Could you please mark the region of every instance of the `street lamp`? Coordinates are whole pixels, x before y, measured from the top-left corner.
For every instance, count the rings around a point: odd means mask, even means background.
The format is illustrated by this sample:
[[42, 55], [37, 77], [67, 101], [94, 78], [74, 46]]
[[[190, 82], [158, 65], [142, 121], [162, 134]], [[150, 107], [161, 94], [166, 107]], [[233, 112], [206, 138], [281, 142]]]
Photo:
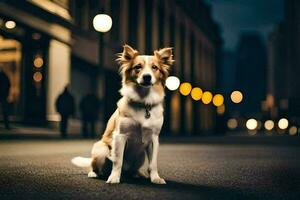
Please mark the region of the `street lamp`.
[[93, 26], [96, 31], [104, 33], [104, 32], [108, 32], [111, 29], [112, 25], [112, 20], [110, 16], [105, 14], [98, 14], [94, 17], [93, 22]]
[[[104, 69], [103, 71], [104, 65], [104, 60], [105, 56], [104, 54], [104, 50], [103, 33], [107, 32], [111, 29], [112, 25], [112, 20], [110, 16], [106, 14], [98, 14], [94, 17], [93, 21], [93, 25], [94, 29], [100, 34], [98, 34], [99, 38], [98, 57], [99, 66], [98, 71], [100, 76], [99, 79], [101, 80], [100, 83], [101, 84], [98, 84], [98, 80], [96, 81], [97, 83], [97, 92], [99, 93], [100, 89], [101, 91], [101, 100], [105, 94], [105, 87], [103, 86], [105, 83], [103, 77]], [[105, 119], [106, 113], [105, 106], [102, 106], [104, 115], [103, 116], [103, 122]]]
[[93, 26], [95, 30], [99, 33], [99, 58], [98, 56], [99, 62], [99, 66], [100, 72], [101, 74], [102, 70], [104, 62], [103, 63], [104, 55], [104, 51], [103, 34], [101, 34], [107, 32], [111, 29], [112, 25], [112, 20], [110, 16], [105, 14], [98, 14], [94, 17], [93, 22]]

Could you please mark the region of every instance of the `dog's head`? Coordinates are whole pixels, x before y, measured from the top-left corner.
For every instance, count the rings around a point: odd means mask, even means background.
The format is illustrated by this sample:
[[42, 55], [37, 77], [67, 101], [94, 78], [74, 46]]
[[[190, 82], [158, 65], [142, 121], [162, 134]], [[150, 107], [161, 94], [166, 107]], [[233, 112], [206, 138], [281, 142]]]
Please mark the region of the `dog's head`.
[[117, 59], [120, 65], [120, 71], [122, 78], [123, 84], [133, 83], [143, 87], [150, 87], [156, 84], [160, 84], [164, 85], [165, 81], [168, 76], [168, 72], [170, 67], [174, 62], [172, 52], [172, 48], [164, 48], [159, 50], [155, 50], [153, 55], [139, 55], [139, 52], [128, 45], [124, 45], [122, 54], [120, 53]]

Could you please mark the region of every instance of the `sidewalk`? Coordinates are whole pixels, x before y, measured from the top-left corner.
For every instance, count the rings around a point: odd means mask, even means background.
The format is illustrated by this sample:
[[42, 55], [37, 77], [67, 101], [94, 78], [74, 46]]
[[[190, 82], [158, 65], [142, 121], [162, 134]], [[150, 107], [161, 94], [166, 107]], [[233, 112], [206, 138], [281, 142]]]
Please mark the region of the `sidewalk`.
[[[8, 130], [4, 128], [4, 127], [0, 125], [0, 139], [59, 139], [61, 138], [60, 133], [58, 128], [41, 127], [19, 124], [13, 124], [15, 123], [11, 124], [11, 129]], [[67, 138], [81, 138], [80, 132], [81, 128], [76, 125], [73, 124], [69, 126]]]
[[[0, 123], [0, 139], [62, 139], [59, 129], [59, 124], [54, 125], [50, 126], [43, 126], [27, 125], [19, 123], [11, 123], [10, 125], [11, 129], [9, 130], [5, 129], [3, 123]], [[71, 119], [69, 120], [68, 129], [68, 133], [66, 138], [69, 139], [77, 139], [82, 138], [81, 133], [82, 128], [81, 125], [81, 121], [77, 119]], [[101, 130], [101, 124], [99, 121], [96, 123], [96, 133], [95, 138], [100, 138], [101, 133], [97, 130]]]
[[[253, 136], [249, 135], [245, 132], [238, 132], [240, 133], [221, 135], [208, 135], [186, 136], [179, 136], [161, 135], [160, 140], [161, 144], [194, 144], [217, 145], [215, 144], [230, 145], [234, 144], [237, 145], [289, 145], [296, 146], [300, 147], [300, 136], [278, 135], [257, 135]], [[56, 140], [67, 139], [83, 139], [80, 133], [80, 124], [70, 123], [69, 129], [69, 133], [67, 138], [61, 138], [58, 128], [51, 128], [41, 127], [27, 126], [19, 124], [12, 124], [12, 129], [6, 130], [0, 123], [0, 140], [47, 140], [52, 139]], [[101, 137], [100, 133], [92, 140], [96, 140]]]

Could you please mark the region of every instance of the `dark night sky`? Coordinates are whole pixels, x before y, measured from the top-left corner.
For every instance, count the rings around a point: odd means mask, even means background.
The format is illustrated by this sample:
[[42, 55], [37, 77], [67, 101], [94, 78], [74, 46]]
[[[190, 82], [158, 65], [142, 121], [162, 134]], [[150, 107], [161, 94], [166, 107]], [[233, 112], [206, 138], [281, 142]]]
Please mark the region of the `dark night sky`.
[[237, 44], [240, 33], [246, 31], [257, 31], [261, 33], [266, 40], [268, 34], [272, 29], [275, 25], [282, 21], [284, 12], [283, 9], [283, 0], [206, 0], [212, 7], [213, 18], [220, 24], [224, 41], [224, 45], [225, 49], [230, 50], [234, 50]]

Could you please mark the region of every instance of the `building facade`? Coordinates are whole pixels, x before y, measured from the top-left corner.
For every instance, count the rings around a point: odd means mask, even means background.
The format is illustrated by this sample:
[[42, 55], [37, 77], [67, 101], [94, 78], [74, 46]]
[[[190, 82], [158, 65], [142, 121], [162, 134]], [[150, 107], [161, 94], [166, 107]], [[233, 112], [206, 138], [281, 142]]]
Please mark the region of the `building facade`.
[[267, 88], [267, 83], [266, 79], [267, 73], [267, 49], [265, 45], [262, 37], [259, 33], [255, 32], [246, 32], [241, 34], [238, 44], [236, 52], [236, 69], [237, 71], [235, 81], [236, 79], [235, 88], [243, 92], [244, 98], [243, 103], [237, 107], [242, 117], [253, 117], [259, 115], [262, 109], [262, 102], [265, 100]]
[[289, 107], [288, 109], [290, 114], [296, 117], [300, 120], [300, 82], [298, 75], [300, 72], [300, 56], [299, 58], [300, 52], [300, 2], [295, 0], [285, 0], [285, 17], [284, 21], [286, 42], [286, 63], [288, 78], [288, 89], [287, 87], [288, 95], [287, 93]]
[[[15, 62], [19, 67], [20, 84], [18, 88], [20, 92], [18, 103], [19, 107], [16, 115], [22, 120], [27, 119], [46, 121], [54, 121], [58, 120], [54, 105], [55, 100], [66, 84], [69, 84], [77, 102], [88, 92], [96, 92], [102, 100], [105, 109], [104, 122], [115, 108], [115, 104], [119, 96], [120, 80], [115, 54], [121, 52], [123, 43], [129, 44], [144, 54], [152, 54], [154, 50], [167, 46], [174, 47], [175, 64], [170, 74], [178, 76], [182, 82], [190, 82], [194, 86], [199, 86], [204, 90], [216, 92], [216, 74], [221, 46], [220, 30], [211, 17], [210, 8], [202, 1], [195, 0], [187, 2], [180, 0], [105, 0], [100, 1], [90, 0], [59, 1], [55, 0], [37, 0], [17, 1], [0, 1], [0, 17], [2, 21], [0, 34], [7, 40], [13, 40], [19, 43], [20, 48], [15, 48], [20, 55]], [[177, 92], [167, 91], [164, 133], [188, 134], [212, 131], [215, 126], [216, 111], [212, 105], [205, 105], [194, 101], [189, 97], [182, 96]], [[103, 34], [103, 41], [99, 49], [99, 35], [94, 31], [92, 23], [93, 17], [100, 12], [105, 13], [111, 16], [113, 21], [112, 29], [108, 32]], [[103, 49], [102, 56], [103, 70], [99, 70], [99, 50]], [[16, 27], [8, 30], [6, 22], [10, 20], [16, 22]], [[40, 105], [39, 110], [33, 112], [30, 106], [34, 101], [35, 106]], [[34, 63], [40, 57], [43, 63], [41, 67], [36, 67]], [[35, 79], [37, 71], [42, 78]], [[104, 78], [98, 81], [103, 71]]]
[[300, 93], [299, 88], [300, 84], [300, 80], [298, 76], [299, 72], [300, 60], [299, 56], [300, 52], [300, 36], [299, 38], [300, 30], [300, 2], [295, 0], [286, 0], [284, 4], [284, 9], [285, 13], [283, 22], [276, 27], [274, 29], [269, 36], [269, 63], [268, 92], [270, 99], [272, 99], [268, 105], [270, 111], [273, 118], [288, 117], [291, 121], [291, 123], [300, 124]]

